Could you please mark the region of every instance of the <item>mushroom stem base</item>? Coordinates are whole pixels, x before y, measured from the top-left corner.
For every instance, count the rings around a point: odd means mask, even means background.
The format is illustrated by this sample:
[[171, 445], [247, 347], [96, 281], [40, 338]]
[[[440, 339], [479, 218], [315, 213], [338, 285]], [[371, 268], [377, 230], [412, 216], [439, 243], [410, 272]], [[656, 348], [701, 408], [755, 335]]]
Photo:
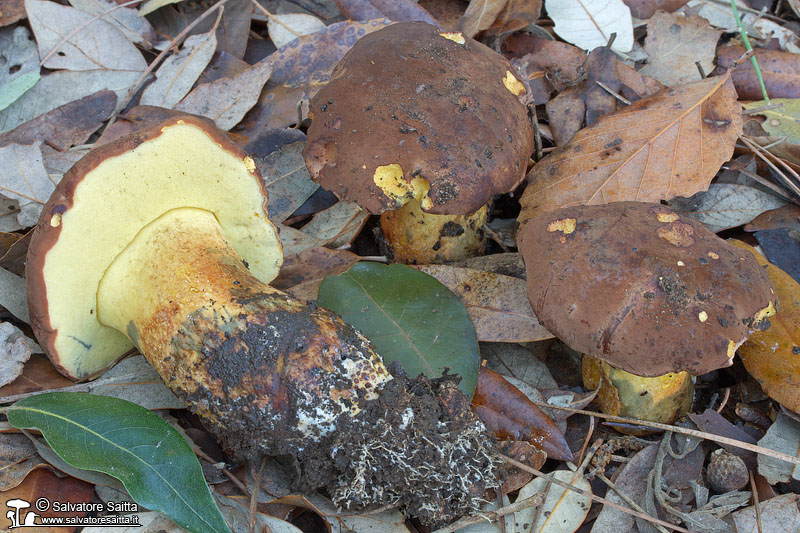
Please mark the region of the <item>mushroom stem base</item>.
[[381, 216], [381, 228], [396, 261], [408, 264], [422, 264], [443, 263], [480, 255], [486, 240], [482, 227], [487, 221], [487, 205], [470, 215], [439, 215], [427, 213], [421, 209], [420, 200], [412, 199], [398, 210], [385, 212]]
[[[639, 419], [668, 424], [673, 422], [689, 410], [693, 399], [694, 386], [692, 377], [686, 372], [672, 373], [654, 377], [641, 377], [613, 367], [604, 362], [592, 357], [584, 355], [582, 361], [582, 372], [584, 385], [591, 390], [600, 388], [597, 397], [603, 412], [612, 415]], [[632, 434], [644, 434], [648, 432], [639, 428], [619, 428], [622, 432]]]

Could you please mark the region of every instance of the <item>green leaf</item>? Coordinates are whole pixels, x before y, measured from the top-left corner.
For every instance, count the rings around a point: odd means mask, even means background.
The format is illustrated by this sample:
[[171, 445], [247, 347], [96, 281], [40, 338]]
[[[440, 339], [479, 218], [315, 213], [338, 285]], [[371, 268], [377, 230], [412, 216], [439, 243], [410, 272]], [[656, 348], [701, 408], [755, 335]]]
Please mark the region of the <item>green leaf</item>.
[[73, 467], [102, 472], [120, 480], [136, 502], [144, 507], [162, 512], [188, 531], [209, 532], [230, 532], [213, 499], [203, 476], [200, 464], [190, 447], [174, 428], [155, 414], [133, 403], [119, 399], [82, 393], [56, 392], [28, 397], [9, 407], [7, 411], [8, 422], [19, 428], [38, 428], [57, 454]]
[[408, 375], [414, 377], [421, 373], [433, 378], [439, 377], [446, 368], [462, 377], [460, 388], [470, 399], [476, 387], [479, 364], [479, 350], [475, 329], [465, 307], [450, 290], [433, 277], [404, 265], [360, 262], [341, 275], [328, 277], [321, 284], [317, 303], [333, 311], [362, 332], [371, 340], [387, 365], [394, 361], [399, 361]]

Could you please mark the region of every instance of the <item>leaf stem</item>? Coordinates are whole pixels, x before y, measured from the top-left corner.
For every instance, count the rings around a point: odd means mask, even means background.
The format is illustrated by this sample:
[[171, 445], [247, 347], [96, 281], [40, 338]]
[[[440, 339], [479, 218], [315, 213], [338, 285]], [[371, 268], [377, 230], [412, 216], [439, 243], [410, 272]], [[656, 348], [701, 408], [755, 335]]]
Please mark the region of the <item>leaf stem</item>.
[[770, 101], [767, 92], [759, 65], [746, 31], [740, 18], [736, 4], [736, 0], [730, 0], [733, 14], [740, 32], [742, 39], [747, 51], [753, 51], [753, 54], [750, 59], [755, 71], [764, 100], [766, 105], [770, 105]]

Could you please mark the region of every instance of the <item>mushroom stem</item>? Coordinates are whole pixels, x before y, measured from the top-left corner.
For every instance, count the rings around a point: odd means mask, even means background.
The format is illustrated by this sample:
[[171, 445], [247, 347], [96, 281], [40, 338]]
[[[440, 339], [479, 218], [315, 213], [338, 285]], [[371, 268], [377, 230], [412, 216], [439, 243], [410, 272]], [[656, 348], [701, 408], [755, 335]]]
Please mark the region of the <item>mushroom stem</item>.
[[366, 337], [329, 311], [292, 298], [256, 279], [227, 241], [213, 213], [199, 208], [176, 208], [147, 224], [107, 268], [97, 291], [98, 320], [128, 336], [151, 363], [168, 386], [197, 413], [230, 451], [254, 460], [263, 455], [291, 457], [295, 491], [327, 489], [336, 504], [348, 508], [400, 503], [426, 523], [441, 524], [478, 509], [485, 489], [496, 484], [491, 438], [469, 409], [469, 404], [452, 378], [408, 380], [399, 370], [390, 374]]
[[[614, 367], [598, 359], [584, 355], [582, 361], [582, 372], [584, 385], [591, 390], [599, 388], [597, 399], [604, 413], [668, 424], [687, 413], [692, 404], [694, 388], [693, 378], [686, 372], [669, 373], [654, 377], [642, 377]], [[623, 432], [640, 435], [647, 430], [620, 428]]]
[[485, 244], [485, 234], [481, 228], [486, 223], [488, 210], [486, 204], [471, 215], [441, 215], [427, 213], [421, 209], [420, 200], [413, 198], [397, 210], [384, 212], [381, 216], [381, 226], [384, 236], [392, 251], [396, 261], [409, 264], [420, 264], [443, 263], [479, 255]]

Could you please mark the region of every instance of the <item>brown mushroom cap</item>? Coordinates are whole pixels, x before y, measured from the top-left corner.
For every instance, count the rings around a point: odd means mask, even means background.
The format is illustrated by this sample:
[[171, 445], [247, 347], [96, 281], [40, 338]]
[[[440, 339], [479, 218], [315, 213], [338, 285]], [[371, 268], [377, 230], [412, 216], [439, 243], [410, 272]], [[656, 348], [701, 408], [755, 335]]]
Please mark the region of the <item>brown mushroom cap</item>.
[[337, 66], [329, 82], [311, 101], [312, 122], [304, 155], [312, 177], [343, 200], [355, 201], [373, 214], [396, 209], [415, 195], [422, 200], [422, 209], [433, 214], [471, 214], [489, 201], [492, 195], [510, 191], [524, 179], [527, 159], [533, 149], [533, 132], [526, 110], [517, 97], [525, 91], [508, 62], [491, 49], [459, 33], [443, 33], [427, 23], [397, 23], [362, 37]]
[[41, 345], [60, 372], [74, 379], [96, 375], [133, 348], [129, 339], [115, 329], [102, 325], [97, 318], [97, 289], [106, 269], [143, 227], [167, 211], [180, 207], [197, 207], [213, 213], [233, 247], [247, 263], [251, 272], [265, 283], [276, 277], [282, 258], [281, 247], [274, 227], [267, 218], [267, 193], [253, 160], [209, 120], [189, 115], [175, 117], [102, 146], [90, 152], [67, 172], [44, 208], [29, 247], [26, 269], [31, 325]]
[[767, 275], [750, 254], [725, 242], [700, 223], [658, 204], [624, 202], [595, 206], [577, 206], [542, 214], [526, 222], [518, 233], [519, 246], [527, 271], [528, 295], [536, 315], [549, 330], [572, 348], [605, 361], [611, 365], [640, 376], [656, 376], [672, 372], [685, 371], [698, 375], [729, 365], [736, 349], [753, 330], [769, 327], [765, 318], [774, 312], [774, 291]]

